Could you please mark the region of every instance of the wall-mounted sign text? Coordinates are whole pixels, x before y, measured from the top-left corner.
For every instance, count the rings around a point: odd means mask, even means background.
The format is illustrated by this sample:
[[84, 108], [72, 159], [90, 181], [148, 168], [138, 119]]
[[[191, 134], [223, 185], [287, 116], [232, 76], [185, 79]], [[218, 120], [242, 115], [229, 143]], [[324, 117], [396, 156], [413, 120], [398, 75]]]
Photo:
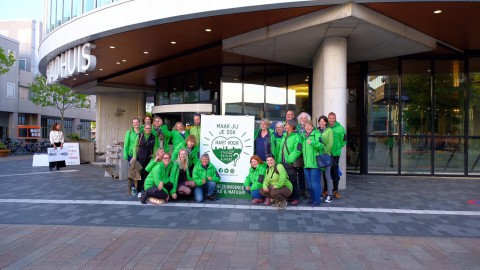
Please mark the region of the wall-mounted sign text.
[[75, 47], [66, 51], [62, 53], [58, 56], [48, 63], [46, 72], [47, 76], [47, 84], [55, 83], [63, 79], [76, 75], [80, 73], [85, 73], [88, 71], [93, 71], [96, 66], [96, 57], [90, 54], [90, 50], [95, 48], [95, 45], [90, 43], [85, 43], [85, 44]]

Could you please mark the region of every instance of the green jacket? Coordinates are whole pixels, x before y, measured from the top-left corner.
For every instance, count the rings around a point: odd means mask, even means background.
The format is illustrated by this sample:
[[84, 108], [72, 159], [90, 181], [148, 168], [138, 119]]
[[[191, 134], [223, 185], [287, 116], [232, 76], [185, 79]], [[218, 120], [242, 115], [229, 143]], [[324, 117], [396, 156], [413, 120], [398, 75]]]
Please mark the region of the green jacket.
[[190, 135], [194, 135], [196, 138], [196, 146], [199, 146], [200, 144], [201, 127], [202, 126], [191, 126], [189, 131]]
[[198, 187], [203, 185], [202, 180], [203, 179], [207, 181], [208, 181], [208, 177], [211, 177], [213, 182], [219, 183], [220, 181], [220, 177], [214, 165], [210, 162], [209, 163], [205, 169], [202, 165], [201, 162], [197, 162], [194, 167], [193, 172], [193, 179]]
[[275, 165], [275, 168], [267, 168], [265, 178], [263, 182], [263, 188], [269, 188], [271, 185], [275, 188], [280, 188], [285, 187], [289, 188], [291, 192], [293, 189], [292, 183], [289, 181], [287, 173], [283, 165], [279, 163]]
[[275, 131], [274, 136], [274, 154], [276, 162], [277, 163], [281, 162], [281, 158], [278, 154], [281, 148], [282, 142], [283, 137], [285, 137], [286, 133], [285, 131], [282, 135], [283, 136], [279, 136]]
[[278, 158], [276, 158], [277, 163], [284, 161], [292, 165], [298, 157], [302, 154], [302, 139], [300, 135], [296, 132], [292, 132], [289, 134], [285, 134], [280, 144], [280, 148], [276, 150]]
[[336, 121], [334, 125], [329, 128], [332, 128], [334, 140], [333, 138], [332, 156], [340, 156], [342, 148], [346, 145], [347, 141], [345, 128], [338, 122]]
[[258, 164], [257, 168], [254, 168], [250, 167], [249, 172], [244, 182], [244, 186], [246, 187], [250, 187], [250, 190], [258, 190], [256, 189], [262, 188], [262, 184], [264, 180], [265, 176], [266, 168], [266, 164]]
[[140, 133], [136, 134], [133, 128], [132, 128], [128, 130], [127, 130], [125, 135], [123, 151], [123, 158], [124, 160], [128, 160], [128, 156], [133, 157], [134, 145], [136, 141], [137, 137]]
[[[196, 146], [188, 153], [188, 162], [189, 166], [192, 165], [196, 164], [199, 160], [199, 149], [198, 145], [194, 145]], [[184, 148], [188, 151], [187, 144], [185, 141], [176, 146], [172, 154], [172, 160], [175, 161], [177, 160], [180, 150]]]
[[155, 157], [153, 157], [145, 168], [145, 172], [146, 171], [150, 173], [153, 169], [153, 168], [162, 163], [164, 162], [162, 161], [156, 162], [155, 159]]
[[188, 130], [185, 130], [185, 137], [182, 136], [180, 132], [176, 130], [168, 131], [168, 129], [167, 128], [164, 132], [166, 138], [172, 142], [172, 150], [175, 150], [178, 145], [182, 142], [185, 142], [186, 139], [189, 135], [190, 134]]
[[173, 188], [168, 192], [164, 187], [162, 190], [171, 195], [175, 194], [177, 189], [178, 165], [174, 162], [170, 162], [166, 168], [163, 163], [158, 165], [154, 167], [152, 171], [150, 172], [145, 180], [144, 188], [146, 190], [154, 186], [158, 188], [160, 182], [163, 182], [163, 186], [168, 183], [173, 183]]
[[[266, 135], [269, 137], [264, 138], [267, 140], [264, 140], [264, 148], [266, 151], [266, 153], [264, 153], [264, 157], [265, 156], [269, 154], [275, 155], [275, 146], [274, 141], [275, 139], [273, 133], [275, 132], [271, 129], [268, 129], [269, 135]], [[255, 142], [260, 133], [261, 133], [261, 129], [259, 129], [255, 131], [254, 136], [254, 140]], [[254, 153], [258, 155], [255, 146], [256, 143], [254, 142], [254, 149]]]
[[323, 147], [322, 148], [320, 152], [320, 154], [327, 154], [332, 155], [332, 149], [334, 142], [333, 136], [333, 132], [331, 128], [327, 128], [323, 131], [319, 129], [319, 133], [321, 134]]
[[168, 127], [164, 124], [162, 124], [159, 129], [159, 133], [155, 128], [156, 127], [152, 125], [152, 134], [153, 134], [158, 138], [159, 142], [159, 146], [166, 150], [164, 151], [169, 152], [168, 147], [169, 140], [168, 139], [166, 136], [166, 132], [168, 132]]
[[[152, 152], [150, 157], [148, 158], [152, 158], [154, 157], [159, 145], [158, 140], [159, 139], [152, 134], [149, 134], [147, 137], [147, 134], [143, 133], [143, 137], [144, 135], [146, 141], [148, 141], [150, 140], [150, 136], [153, 136], [154, 140]], [[142, 137], [139, 133], [139, 135], [136, 139], [134, 144], [133, 151], [133, 157], [137, 159], [138, 153], [137, 149], [138, 150], [140, 142], [140, 140]]]
[[[311, 133], [310, 132], [308, 138], [306, 133], [302, 135], [303, 139], [302, 151], [304, 164], [304, 168], [318, 168], [316, 157], [319, 153], [323, 147], [323, 145], [320, 141], [321, 134], [315, 129], [313, 129]], [[307, 140], [308, 142], [309, 139], [312, 143], [308, 144]]]

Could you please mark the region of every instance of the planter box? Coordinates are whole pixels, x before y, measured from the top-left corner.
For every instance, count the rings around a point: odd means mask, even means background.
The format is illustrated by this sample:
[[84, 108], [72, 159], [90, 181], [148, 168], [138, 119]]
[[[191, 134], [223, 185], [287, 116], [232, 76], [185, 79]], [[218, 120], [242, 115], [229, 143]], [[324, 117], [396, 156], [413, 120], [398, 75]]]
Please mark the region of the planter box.
[[10, 154], [10, 150], [8, 149], [0, 149], [0, 157], [4, 157], [9, 155]]
[[95, 149], [94, 142], [78, 142], [79, 144], [80, 159], [80, 163], [91, 163], [95, 161]]

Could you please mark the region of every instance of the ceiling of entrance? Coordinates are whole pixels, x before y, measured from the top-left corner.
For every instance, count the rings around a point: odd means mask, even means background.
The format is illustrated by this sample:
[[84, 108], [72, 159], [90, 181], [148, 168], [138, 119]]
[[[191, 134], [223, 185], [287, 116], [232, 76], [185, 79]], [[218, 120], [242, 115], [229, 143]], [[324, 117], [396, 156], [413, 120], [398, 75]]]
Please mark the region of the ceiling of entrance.
[[[224, 15], [165, 24], [143, 28], [109, 36], [93, 41], [97, 47], [92, 52], [97, 58], [97, 66], [95, 71], [63, 80], [62, 83], [71, 87], [76, 87], [96, 80], [98, 85], [127, 87], [150, 88], [154, 87], [156, 79], [183, 72], [217, 64], [264, 63], [269, 61], [222, 51], [222, 40], [242, 34], [300, 16], [328, 8], [332, 6], [313, 6], [297, 8], [252, 12], [231, 15]], [[480, 3], [476, 2], [402, 2], [400, 3], [380, 3], [364, 4], [362, 5], [417, 30], [440, 41], [442, 45], [437, 47], [437, 52], [448, 53], [456, 53], [464, 51], [480, 49]], [[441, 14], [433, 14], [434, 10], [442, 10]], [[209, 27], [211, 32], [204, 31]], [[112, 50], [109, 46], [116, 46]]]

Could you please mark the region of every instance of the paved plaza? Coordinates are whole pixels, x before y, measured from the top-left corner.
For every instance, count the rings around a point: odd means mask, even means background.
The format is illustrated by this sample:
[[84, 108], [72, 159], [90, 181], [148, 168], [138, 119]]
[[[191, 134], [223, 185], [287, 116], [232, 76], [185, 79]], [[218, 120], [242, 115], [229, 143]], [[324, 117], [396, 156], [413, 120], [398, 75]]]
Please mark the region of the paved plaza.
[[50, 172], [47, 167], [32, 167], [31, 157], [0, 157], [0, 184], [3, 189], [0, 198], [0, 269], [480, 269], [480, 179], [457, 177], [405, 177], [378, 175], [348, 175], [347, 189], [342, 191], [343, 198], [316, 208], [309, 207], [302, 203], [298, 206], [288, 206], [286, 210], [250, 204], [248, 200], [227, 199], [199, 204], [188, 201], [171, 202], [165, 205], [141, 205], [136, 197], [127, 195], [126, 182], [104, 176], [103, 170], [88, 164], [69, 166], [59, 171]]

